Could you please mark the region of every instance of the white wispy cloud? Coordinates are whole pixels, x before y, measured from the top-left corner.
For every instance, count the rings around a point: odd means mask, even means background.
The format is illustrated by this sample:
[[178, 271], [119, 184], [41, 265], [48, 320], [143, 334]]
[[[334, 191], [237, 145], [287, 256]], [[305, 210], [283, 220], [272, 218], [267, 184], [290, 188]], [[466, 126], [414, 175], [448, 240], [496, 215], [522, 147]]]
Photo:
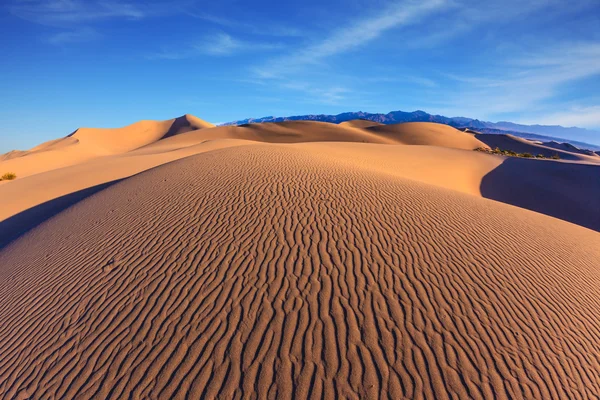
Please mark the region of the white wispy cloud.
[[[455, 91], [456, 95], [443, 106], [443, 112], [450, 114], [467, 111], [485, 118], [489, 118], [499, 114], [520, 113], [526, 111], [531, 115], [540, 115], [539, 123], [555, 123], [560, 120], [564, 122], [571, 120], [571, 124], [593, 126], [597, 111], [596, 107], [575, 108], [563, 113], [564, 105], [560, 100], [560, 94], [565, 85], [575, 84], [579, 81], [600, 75], [600, 44], [593, 42], [580, 42], [576, 43], [563, 43], [541, 49], [536, 52], [525, 51], [523, 54], [507, 60], [495, 60], [495, 65], [487, 76], [467, 76], [445, 75], [453, 80], [461, 83], [461, 87]], [[576, 122], [579, 116], [581, 122]]]
[[[538, 115], [535, 119], [526, 119], [520, 122], [529, 124], [540, 123], [548, 125], [559, 125], [569, 127], [576, 126], [589, 128], [600, 129], [600, 105], [598, 106], [572, 106], [562, 111], [550, 112], [552, 113]], [[600, 140], [600, 137], [595, 138]]]
[[61, 32], [51, 35], [45, 39], [49, 43], [55, 45], [63, 45], [68, 44], [85, 42], [96, 39], [101, 36], [94, 29], [87, 27], [76, 30]]
[[331, 105], [338, 105], [349, 98], [347, 96], [355, 96], [354, 92], [348, 88], [336, 85], [323, 85], [317, 86], [306, 82], [292, 81], [286, 81], [278, 83], [278, 88], [301, 92], [304, 94], [303, 102]]
[[[438, 86], [437, 82], [433, 79], [421, 76], [411, 75], [397, 74], [392, 76], [390, 75], [385, 75], [370, 77], [362, 80], [371, 83], [397, 83], [410, 84], [417, 85], [429, 88], [434, 88]], [[392, 74], [389, 71], [388, 74]]]
[[8, 8], [9, 12], [16, 16], [31, 22], [54, 26], [62, 26], [72, 24], [78, 24], [98, 20], [112, 18], [119, 18], [140, 19], [146, 17], [148, 13], [148, 9], [144, 9], [133, 3], [102, 0], [103, 1], [61, 0], [18, 0], [12, 2]]
[[292, 27], [279, 25], [271, 20], [267, 23], [253, 24], [237, 19], [231, 19], [196, 10], [192, 11], [187, 10], [185, 13], [192, 17], [227, 28], [244, 31], [256, 35], [286, 37], [299, 37], [305, 34], [299, 29]]
[[277, 78], [294, 71], [303, 66], [320, 63], [329, 57], [349, 51], [364, 45], [379, 37], [383, 33], [391, 29], [416, 23], [421, 18], [449, 5], [449, 0], [432, 0], [416, 1], [395, 2], [386, 8], [379, 14], [355, 21], [330, 33], [325, 39], [312, 44], [304, 48], [295, 51], [275, 60], [271, 60], [265, 65], [255, 68], [254, 72], [261, 78]]
[[[352, 20], [347, 24], [332, 31], [323, 39], [298, 49], [294, 49], [279, 57], [269, 60], [265, 63], [252, 69], [253, 76], [260, 82], [269, 81], [281, 89], [303, 93], [304, 97], [301, 101], [314, 104], [339, 105], [349, 101], [364, 103], [368, 101], [363, 98], [359, 100], [360, 94], [346, 85], [331, 83], [326, 85], [319, 82], [314, 83], [305, 81], [300, 82], [294, 77], [306, 67], [310, 67], [314, 72], [314, 67], [324, 63], [328, 58], [345, 53], [365, 45], [378, 38], [385, 32], [392, 29], [417, 23], [422, 18], [448, 6], [450, 0], [432, 0], [418, 1], [411, 0], [407, 1], [396, 1], [390, 4], [377, 14], [360, 19]], [[436, 84], [427, 78], [405, 77], [421, 84], [432, 86]]]
[[209, 36], [202, 40], [202, 42], [193, 47], [198, 51], [209, 55], [226, 56], [241, 52], [264, 51], [268, 51], [277, 49], [281, 49], [283, 45], [278, 43], [256, 42], [237, 39], [226, 33], [220, 33], [215, 35]]
[[165, 50], [148, 56], [149, 59], [170, 59], [172, 60], [190, 58], [201, 55], [218, 56], [230, 56], [242, 53], [271, 51], [283, 48], [283, 44], [277, 43], [262, 42], [241, 40], [225, 33], [219, 33], [212, 35], [208, 35], [195, 43], [177, 51], [169, 50]]

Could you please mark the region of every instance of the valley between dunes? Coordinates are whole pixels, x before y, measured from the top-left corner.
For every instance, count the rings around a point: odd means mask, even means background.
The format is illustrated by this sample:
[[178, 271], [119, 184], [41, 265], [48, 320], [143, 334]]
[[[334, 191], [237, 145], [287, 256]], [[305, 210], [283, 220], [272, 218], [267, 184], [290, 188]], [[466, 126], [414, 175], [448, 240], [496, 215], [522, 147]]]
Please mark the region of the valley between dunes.
[[538, 154], [541, 145], [507, 136], [475, 135], [437, 124], [415, 123], [382, 126], [357, 120], [337, 125], [302, 121], [217, 128], [189, 114], [169, 121], [144, 121], [119, 129], [79, 129], [69, 136], [24, 152], [12, 152], [0, 157], [0, 171], [16, 172], [18, 179], [0, 184], [0, 398], [225, 398], [420, 398], [429, 399], [596, 398], [600, 389], [600, 157], [568, 152], [561, 161], [511, 158], [472, 151], [493, 139]]

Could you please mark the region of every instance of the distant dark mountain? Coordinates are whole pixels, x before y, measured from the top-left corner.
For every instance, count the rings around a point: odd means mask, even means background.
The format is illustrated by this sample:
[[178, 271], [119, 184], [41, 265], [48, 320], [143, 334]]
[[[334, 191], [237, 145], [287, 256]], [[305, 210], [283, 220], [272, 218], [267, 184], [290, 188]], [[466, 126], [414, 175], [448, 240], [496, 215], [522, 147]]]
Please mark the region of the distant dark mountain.
[[568, 137], [597, 137], [600, 144], [600, 132], [575, 127], [567, 128], [559, 126], [527, 125], [522, 125], [504, 121], [496, 123], [463, 117], [447, 117], [439, 115], [433, 115], [420, 110], [412, 112], [395, 111], [385, 114], [360, 112], [348, 112], [336, 115], [311, 115], [280, 117], [269, 116], [255, 119], [251, 118], [227, 123], [222, 125], [239, 125], [253, 123], [276, 122], [304, 120], [334, 123], [340, 123], [357, 119], [363, 119], [378, 122], [384, 124], [391, 124], [407, 122], [431, 122], [449, 125], [461, 129], [469, 129], [483, 133], [505, 134], [509, 133], [523, 138], [542, 141], [549, 141], [566, 142], [581, 148], [600, 150], [600, 145], [596, 145], [562, 137], [561, 135]]

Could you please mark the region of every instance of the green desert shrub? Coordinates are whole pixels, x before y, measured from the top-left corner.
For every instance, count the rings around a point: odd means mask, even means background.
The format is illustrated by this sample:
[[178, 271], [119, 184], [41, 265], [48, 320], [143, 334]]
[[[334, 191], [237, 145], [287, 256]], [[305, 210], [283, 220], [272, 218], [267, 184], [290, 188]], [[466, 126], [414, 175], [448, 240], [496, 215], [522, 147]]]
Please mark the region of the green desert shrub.
[[560, 159], [560, 156], [557, 154], [553, 154], [551, 158], [556, 160]]
[[[482, 148], [476, 148], [475, 151], [480, 151], [489, 153], [494, 154], [499, 154], [505, 156], [517, 157], [524, 158], [537, 158], [544, 159], [549, 158], [542, 154], [535, 155], [528, 152], [520, 153], [510, 150], [501, 149], [498, 147], [492, 149]], [[556, 154], [550, 158], [559, 159], [559, 155]]]
[[11, 172], [7, 172], [0, 177], [0, 181], [3, 180], [13, 180], [17, 178], [16, 174]]

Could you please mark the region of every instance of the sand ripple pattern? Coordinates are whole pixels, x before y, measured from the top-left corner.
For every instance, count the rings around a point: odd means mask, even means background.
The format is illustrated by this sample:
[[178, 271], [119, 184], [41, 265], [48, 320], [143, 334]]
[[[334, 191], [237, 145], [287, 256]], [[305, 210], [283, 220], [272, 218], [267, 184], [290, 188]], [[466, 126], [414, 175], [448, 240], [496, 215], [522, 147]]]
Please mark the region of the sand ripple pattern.
[[600, 392], [600, 234], [515, 207], [330, 162], [325, 156], [283, 146], [253, 145], [210, 152], [160, 167], [126, 180], [66, 210], [0, 252], [0, 398], [132, 398], [259, 398], [520, 399], [596, 398]]

